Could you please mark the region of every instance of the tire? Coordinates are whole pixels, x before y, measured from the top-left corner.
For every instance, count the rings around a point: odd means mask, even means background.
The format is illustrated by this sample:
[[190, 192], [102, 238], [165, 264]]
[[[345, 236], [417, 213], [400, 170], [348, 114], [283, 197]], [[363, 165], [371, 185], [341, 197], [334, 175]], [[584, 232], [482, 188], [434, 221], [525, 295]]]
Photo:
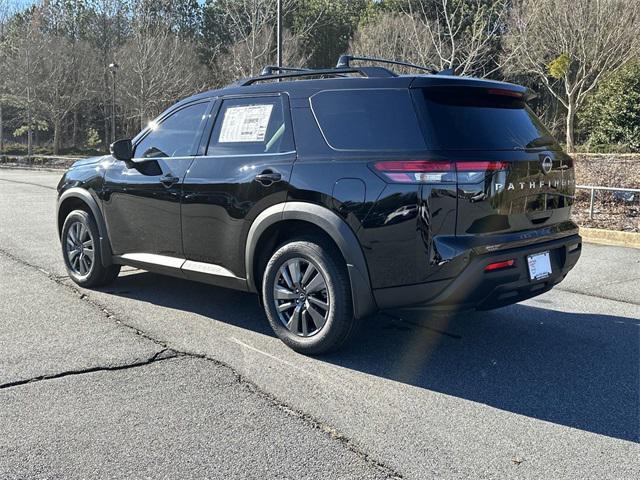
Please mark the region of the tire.
[[81, 287], [88, 288], [106, 285], [113, 282], [118, 276], [120, 269], [120, 265], [113, 265], [105, 268], [101, 261], [101, 251], [97, 226], [92, 216], [83, 210], [74, 210], [66, 217], [61, 234], [61, 243], [64, 262], [70, 278]]
[[312, 355], [330, 352], [340, 348], [354, 332], [356, 324], [353, 314], [350, 284], [345, 262], [335, 247], [328, 243], [309, 240], [297, 240], [283, 245], [276, 250], [267, 264], [263, 277], [262, 288], [263, 304], [271, 326], [276, 334], [284, 343], [297, 352]]

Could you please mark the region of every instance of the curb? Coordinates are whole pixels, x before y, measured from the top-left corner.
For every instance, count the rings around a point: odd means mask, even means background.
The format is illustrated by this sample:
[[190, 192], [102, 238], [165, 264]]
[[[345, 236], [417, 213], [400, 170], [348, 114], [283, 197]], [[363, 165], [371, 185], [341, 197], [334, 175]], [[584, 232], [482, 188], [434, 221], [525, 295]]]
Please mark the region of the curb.
[[621, 246], [633, 248], [640, 248], [640, 233], [634, 232], [628, 232], [591, 228], [580, 227], [579, 232], [584, 242], [616, 246]]
[[76, 161], [82, 158], [78, 157], [62, 157], [36, 156], [29, 157], [21, 156], [0, 155], [0, 166], [9, 168], [16, 167], [20, 167], [32, 169], [42, 169], [46, 168], [59, 169], [67, 169]]
[[63, 172], [68, 169], [68, 167], [60, 166], [47, 166], [25, 165], [5, 163], [0, 163], [0, 169], [15, 170], [43, 171], [50, 172]]

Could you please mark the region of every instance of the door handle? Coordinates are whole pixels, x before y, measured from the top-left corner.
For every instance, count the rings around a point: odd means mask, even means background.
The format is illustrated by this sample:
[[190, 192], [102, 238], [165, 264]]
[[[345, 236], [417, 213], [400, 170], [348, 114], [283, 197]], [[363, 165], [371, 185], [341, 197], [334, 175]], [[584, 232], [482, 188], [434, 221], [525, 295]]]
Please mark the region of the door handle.
[[164, 176], [160, 178], [160, 182], [167, 188], [170, 188], [180, 180], [179, 177], [174, 176], [170, 173], [164, 175]]
[[265, 186], [269, 186], [276, 182], [281, 181], [282, 177], [280, 173], [269, 170], [266, 170], [259, 174], [254, 178], [259, 182]]

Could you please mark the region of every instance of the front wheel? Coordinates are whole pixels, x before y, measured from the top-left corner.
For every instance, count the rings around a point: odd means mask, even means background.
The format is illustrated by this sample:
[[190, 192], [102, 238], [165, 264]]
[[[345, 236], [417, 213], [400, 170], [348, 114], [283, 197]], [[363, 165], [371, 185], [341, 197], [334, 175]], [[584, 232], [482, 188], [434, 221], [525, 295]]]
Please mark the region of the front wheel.
[[73, 210], [66, 218], [61, 232], [62, 252], [68, 274], [75, 283], [86, 288], [101, 286], [113, 282], [121, 270], [119, 265], [104, 267], [101, 261], [101, 254], [98, 229], [92, 216], [83, 210]]
[[329, 243], [301, 240], [284, 244], [273, 255], [265, 269], [262, 286], [263, 303], [270, 323], [277, 336], [291, 348], [301, 353], [310, 354], [325, 353], [338, 348], [344, 344], [354, 330], [356, 321], [353, 316], [350, 287], [346, 265], [338, 251]]

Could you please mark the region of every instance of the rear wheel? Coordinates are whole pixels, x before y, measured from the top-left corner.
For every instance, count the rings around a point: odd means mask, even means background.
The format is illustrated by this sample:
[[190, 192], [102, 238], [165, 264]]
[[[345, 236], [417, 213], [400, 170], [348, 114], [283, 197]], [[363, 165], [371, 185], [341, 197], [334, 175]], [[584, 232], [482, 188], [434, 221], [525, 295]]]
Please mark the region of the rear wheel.
[[114, 265], [105, 268], [102, 264], [98, 229], [92, 216], [83, 210], [74, 210], [67, 217], [64, 223], [61, 234], [62, 251], [67, 271], [71, 279], [80, 286], [88, 288], [104, 285], [113, 282], [120, 272], [120, 265]]
[[302, 353], [311, 354], [318, 354], [337, 349], [347, 340], [354, 329], [355, 323], [353, 315], [348, 275], [344, 262], [335, 248], [323, 242], [307, 241], [293, 241], [280, 247], [273, 255], [268, 263], [264, 273], [262, 293], [264, 306], [271, 325], [275, 333], [291, 348]]

